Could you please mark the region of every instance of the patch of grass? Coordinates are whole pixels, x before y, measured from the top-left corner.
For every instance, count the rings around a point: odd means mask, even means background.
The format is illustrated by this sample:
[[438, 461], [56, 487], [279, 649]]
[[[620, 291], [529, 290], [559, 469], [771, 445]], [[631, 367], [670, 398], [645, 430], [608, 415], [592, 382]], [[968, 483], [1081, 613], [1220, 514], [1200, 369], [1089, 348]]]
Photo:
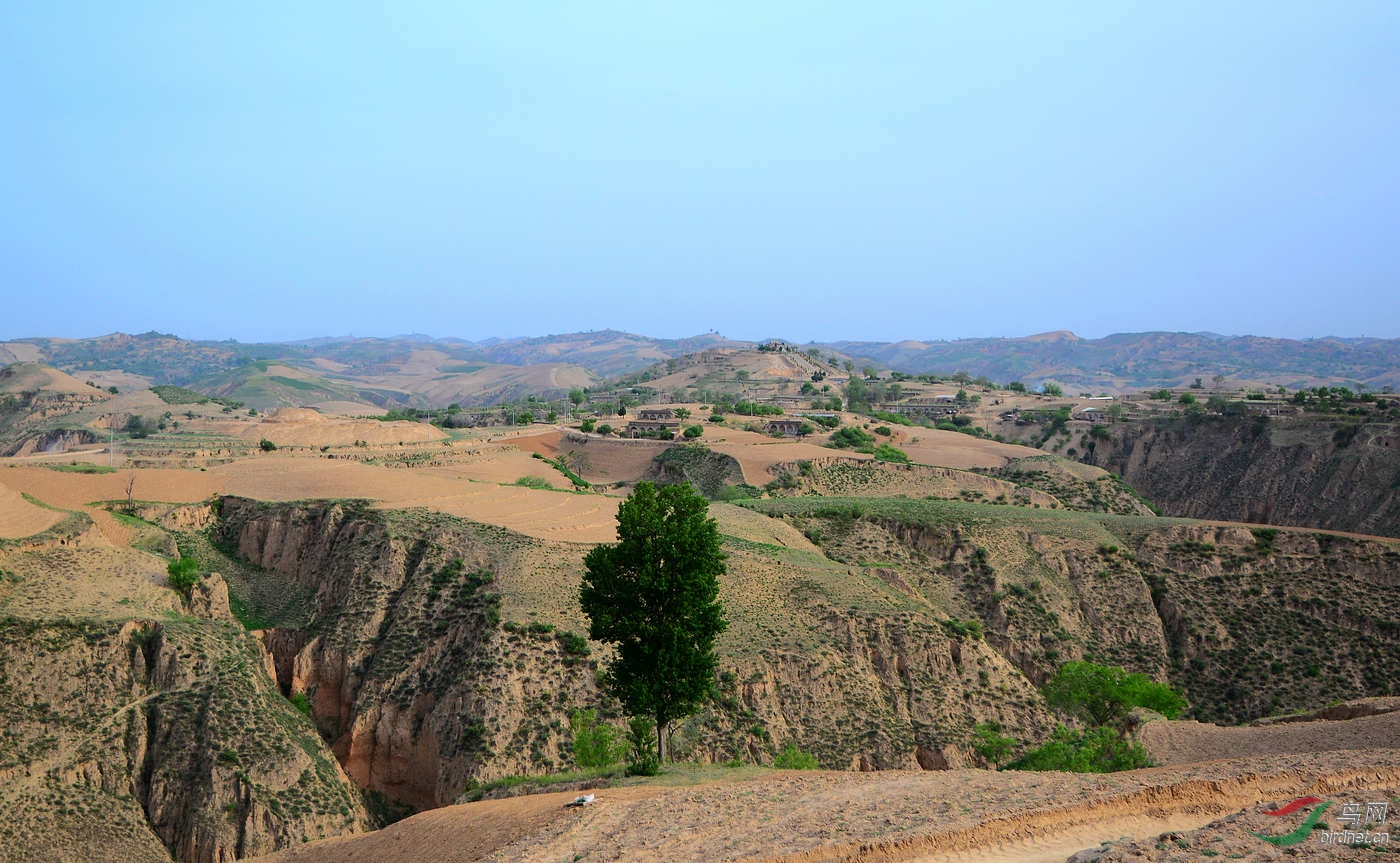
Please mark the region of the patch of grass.
[[528, 475], [518, 478], [513, 485], [540, 490], [552, 490], [552, 485], [544, 478], [532, 475]]
[[46, 465], [49, 469], [61, 472], [84, 474], [107, 474], [117, 472], [115, 467], [88, 462], [73, 462], [66, 464], [52, 464]]

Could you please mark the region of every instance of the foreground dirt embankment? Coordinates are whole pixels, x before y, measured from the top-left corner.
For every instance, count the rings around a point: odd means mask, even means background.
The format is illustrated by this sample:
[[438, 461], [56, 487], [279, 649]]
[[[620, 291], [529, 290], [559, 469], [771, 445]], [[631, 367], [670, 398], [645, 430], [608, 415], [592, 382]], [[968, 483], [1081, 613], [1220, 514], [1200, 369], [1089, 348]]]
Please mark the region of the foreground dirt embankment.
[[721, 782], [691, 787], [601, 790], [592, 806], [566, 809], [569, 793], [452, 806], [411, 818], [377, 833], [314, 843], [260, 859], [274, 863], [395, 859], [431, 863], [477, 860], [506, 861], [604, 860], [652, 861], [751, 860], [790, 863], [828, 861], [1063, 860], [1077, 848], [1128, 835], [1153, 837], [1164, 831], [1181, 831], [1271, 801], [1286, 801], [1302, 794], [1338, 793], [1360, 798], [1400, 787], [1400, 748], [1229, 760], [1103, 776], [979, 771], [848, 773], [776, 773], [744, 782]]

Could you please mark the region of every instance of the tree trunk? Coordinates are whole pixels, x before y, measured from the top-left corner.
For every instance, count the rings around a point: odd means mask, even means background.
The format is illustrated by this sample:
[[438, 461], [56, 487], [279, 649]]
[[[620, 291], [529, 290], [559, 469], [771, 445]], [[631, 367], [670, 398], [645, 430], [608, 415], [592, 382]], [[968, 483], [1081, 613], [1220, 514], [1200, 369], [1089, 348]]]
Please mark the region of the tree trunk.
[[658, 716], [656, 727], [657, 731], [658, 765], [664, 765], [667, 759], [666, 746], [666, 726]]

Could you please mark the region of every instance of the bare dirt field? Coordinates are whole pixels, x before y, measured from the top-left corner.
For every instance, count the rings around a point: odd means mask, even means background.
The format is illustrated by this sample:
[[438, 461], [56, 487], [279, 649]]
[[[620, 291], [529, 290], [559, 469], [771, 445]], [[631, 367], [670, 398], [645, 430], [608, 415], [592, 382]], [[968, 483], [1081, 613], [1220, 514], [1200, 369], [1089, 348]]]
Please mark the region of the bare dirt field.
[[893, 444], [906, 451], [913, 462], [962, 469], [981, 467], [992, 468], [1001, 467], [1015, 459], [1044, 455], [1043, 451], [1021, 446], [982, 439], [955, 432], [919, 428], [913, 429], [901, 428]]
[[[1400, 750], [1391, 748], [1318, 755], [1276, 755], [1102, 775], [980, 771], [847, 773], [833, 772], [774, 772], [749, 780], [664, 788], [654, 786], [597, 790], [595, 803], [578, 809], [564, 808], [572, 794], [553, 794], [448, 807], [405, 820], [378, 833], [311, 844], [262, 859], [279, 863], [387, 859], [433, 863], [474, 860], [506, 861], [607, 860], [648, 861], [964, 861], [1063, 860], [1077, 849], [1134, 835], [1147, 838], [1151, 849], [1160, 833], [1184, 831], [1239, 812], [1271, 807], [1304, 793], [1332, 792], [1364, 799], [1400, 787]], [[1186, 861], [1230, 854], [1250, 860], [1257, 844], [1264, 854], [1278, 849], [1247, 835], [1215, 844], [1216, 855], [1161, 857]]]
[[400, 443], [418, 443], [443, 439], [447, 436], [441, 429], [427, 423], [401, 421], [397, 422], [329, 416], [307, 408], [281, 408], [253, 423], [230, 421], [209, 421], [204, 424], [211, 431], [255, 442], [265, 438], [280, 446], [349, 446], [360, 440], [373, 446]]
[[1143, 727], [1140, 737], [1159, 764], [1172, 765], [1235, 757], [1244, 749], [1255, 755], [1363, 749], [1375, 746], [1400, 746], [1400, 698], [1373, 700], [1391, 709], [1377, 715], [1363, 716], [1343, 722], [1321, 720], [1281, 723], [1257, 727], [1222, 727], [1186, 721], [1152, 722]]
[[20, 516], [40, 523], [35, 513], [47, 513], [17, 497], [20, 490], [45, 503], [65, 509], [86, 509], [113, 544], [123, 544], [127, 530], [106, 512], [86, 506], [92, 502], [125, 499], [127, 482], [134, 478], [132, 498], [139, 501], [197, 502], [218, 494], [235, 494], [268, 501], [331, 498], [368, 498], [387, 508], [423, 507], [549, 539], [584, 542], [610, 541], [615, 538], [617, 497], [535, 489], [511, 484], [522, 476], [535, 475], [557, 487], [565, 484], [556, 470], [507, 444], [482, 444], [477, 458], [456, 466], [425, 468], [395, 467], [272, 452], [201, 470], [134, 468], [107, 474], [66, 473], [28, 464], [1, 469], [0, 477], [18, 501], [0, 500], [0, 505], [14, 510], [18, 537], [38, 532], [21, 526]]
[[0, 538], [19, 538], [33, 535], [42, 532], [63, 518], [63, 513], [38, 507], [25, 500], [20, 493], [3, 482], [4, 477], [0, 475]]

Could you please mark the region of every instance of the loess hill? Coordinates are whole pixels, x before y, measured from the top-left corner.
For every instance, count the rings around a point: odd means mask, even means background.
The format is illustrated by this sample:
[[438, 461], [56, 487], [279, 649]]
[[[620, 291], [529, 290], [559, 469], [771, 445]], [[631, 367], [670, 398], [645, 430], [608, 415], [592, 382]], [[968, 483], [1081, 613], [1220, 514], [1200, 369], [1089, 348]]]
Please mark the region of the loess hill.
[[[458, 429], [285, 410], [270, 417], [191, 393], [118, 386], [119, 394], [27, 365], [10, 410], [10, 440], [27, 442], [0, 466], [0, 806], [0, 860], [232, 860], [364, 831], [411, 812], [448, 806], [509, 775], [555, 773], [573, 766], [568, 713], [587, 706], [618, 722], [618, 706], [599, 695], [596, 673], [607, 650], [590, 642], [575, 598], [585, 552], [611, 534], [611, 512], [635, 481], [690, 482], [710, 497], [729, 560], [721, 595], [729, 620], [711, 702], [678, 728], [673, 751], [702, 763], [768, 765], [791, 742], [835, 770], [952, 770], [987, 766], [973, 747], [975, 724], [994, 721], [1024, 744], [1045, 739], [1057, 721], [1037, 689], [1063, 661], [1092, 658], [1170, 681], [1188, 696], [1191, 719], [1230, 725], [1355, 697], [1397, 695], [1390, 671], [1400, 664], [1400, 543], [1306, 527], [1271, 527], [1157, 516], [1131, 485], [1082, 460], [942, 429], [896, 426], [881, 435], [914, 462], [900, 465], [822, 446], [828, 432], [797, 442], [764, 435], [760, 420], [703, 421], [700, 441], [624, 440], [566, 428]], [[664, 363], [650, 381], [680, 388], [789, 370], [763, 386], [796, 388], [817, 358], [719, 353], [724, 369]], [[119, 459], [101, 450], [107, 423], [133, 415], [166, 420], [146, 437], [123, 435]], [[203, 579], [186, 598], [167, 586], [165, 566], [176, 554], [196, 559]], [[1152, 446], [1127, 440], [1126, 422], [1093, 455], [1116, 468]], [[877, 425], [841, 412], [846, 426]], [[1382, 439], [1363, 430], [1355, 446]]]

